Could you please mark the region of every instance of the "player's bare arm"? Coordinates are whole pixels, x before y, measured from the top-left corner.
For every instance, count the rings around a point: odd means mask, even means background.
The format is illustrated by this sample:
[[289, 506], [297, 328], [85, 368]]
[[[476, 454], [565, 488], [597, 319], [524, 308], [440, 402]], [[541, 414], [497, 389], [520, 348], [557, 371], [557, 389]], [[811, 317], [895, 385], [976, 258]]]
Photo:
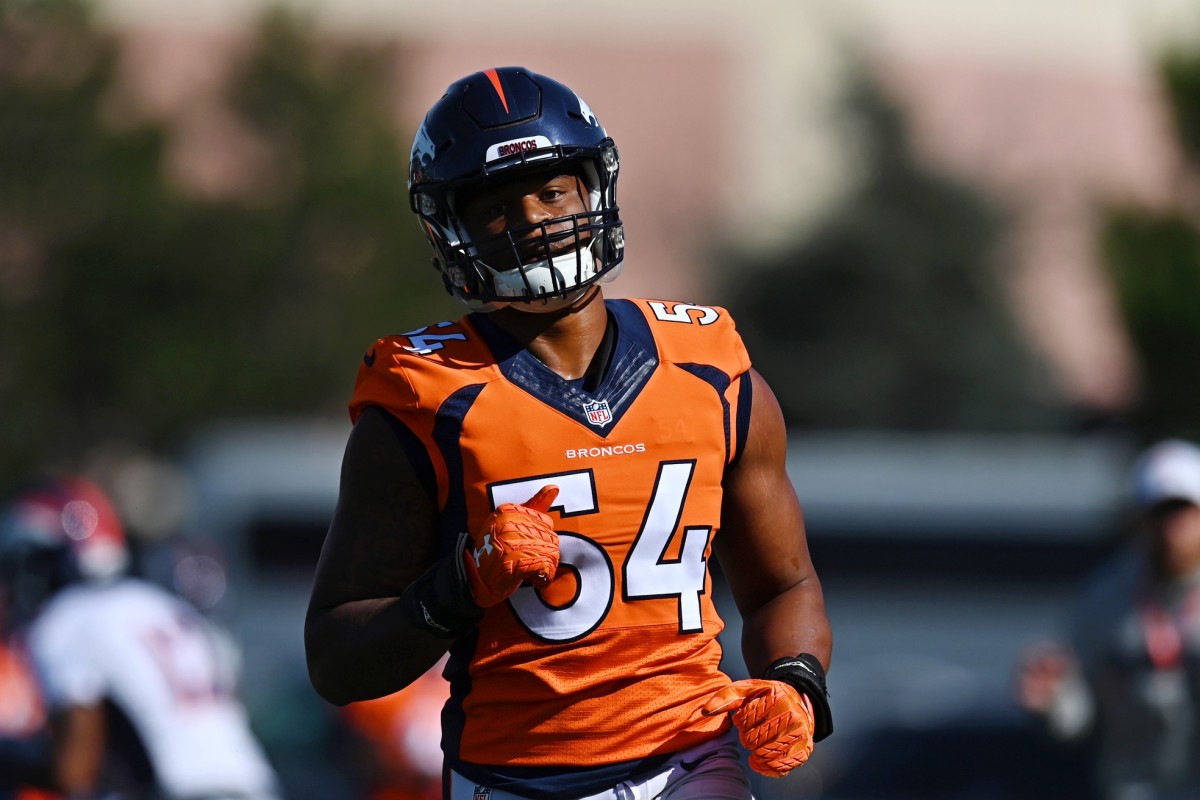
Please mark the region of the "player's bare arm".
[[398, 600], [403, 590], [434, 563], [436, 554], [436, 506], [414, 470], [396, 436], [386, 412], [374, 407], [365, 409], [350, 433], [343, 461], [339, 499], [318, 565], [305, 626], [305, 640], [310, 676], [317, 691], [329, 701], [339, 704], [385, 695], [403, 688], [424, 673], [446, 652], [451, 642], [410, 625]]
[[55, 743], [54, 764], [54, 777], [57, 787], [71, 796], [90, 796], [96, 789], [99, 783], [105, 750], [105, 710], [101, 704], [71, 706], [56, 715], [52, 725]]
[[733, 683], [710, 698], [702, 711], [709, 716], [728, 712], [755, 771], [770, 777], [783, 777], [806, 762], [816, 742], [833, 732], [833, 724], [825, 687], [825, 672], [830, 658], [832, 643], [822, 592], [808, 552], [800, 505], [786, 472], [786, 429], [777, 401], [762, 377], [751, 371], [752, 404], [749, 428], [742, 456], [726, 477], [721, 532], [714, 543], [743, 620], [743, 655], [751, 677]]
[[786, 428], [778, 402], [763, 378], [752, 370], [753, 403], [748, 434], [743, 454], [726, 478], [721, 533], [714, 541], [718, 559], [743, 619], [743, 657], [751, 675], [758, 676], [775, 660], [805, 652], [813, 655], [828, 669], [833, 641], [824, 606], [822, 589], [809, 555], [801, 507], [786, 471]]

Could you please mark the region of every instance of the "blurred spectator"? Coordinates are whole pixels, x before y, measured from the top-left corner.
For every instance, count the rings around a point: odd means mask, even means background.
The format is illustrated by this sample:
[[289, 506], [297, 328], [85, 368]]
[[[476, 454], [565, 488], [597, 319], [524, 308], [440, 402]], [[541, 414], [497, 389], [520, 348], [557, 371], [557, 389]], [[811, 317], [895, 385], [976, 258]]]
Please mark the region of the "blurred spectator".
[[246, 715], [235, 695], [234, 661], [227, 647], [195, 609], [154, 584], [127, 575], [129, 555], [121, 522], [101, 489], [78, 477], [57, 477], [37, 482], [16, 495], [0, 516], [0, 582], [20, 640], [29, 652], [48, 711], [50, 740], [44, 759], [54, 787], [70, 797], [134, 800], [165, 797], [174, 800], [277, 800], [277, 779], [248, 726]]
[[1102, 796], [1116, 800], [1200, 798], [1200, 448], [1177, 439], [1161, 442], [1142, 455], [1133, 468], [1133, 488], [1138, 524], [1136, 539], [1126, 551], [1091, 579], [1071, 619], [1066, 642], [1032, 646], [1017, 668], [1017, 701], [1044, 723], [1048, 731], [1060, 740], [1086, 742], [1093, 748], [1096, 782]]

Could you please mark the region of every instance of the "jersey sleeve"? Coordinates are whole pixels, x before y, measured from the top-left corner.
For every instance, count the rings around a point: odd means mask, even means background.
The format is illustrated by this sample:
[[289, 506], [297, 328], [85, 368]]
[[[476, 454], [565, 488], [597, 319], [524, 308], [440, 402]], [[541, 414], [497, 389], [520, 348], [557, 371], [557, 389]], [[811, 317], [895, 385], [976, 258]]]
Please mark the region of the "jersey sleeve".
[[349, 410], [353, 422], [367, 405], [378, 405], [397, 415], [412, 414], [427, 416], [435, 414], [445, 399], [464, 386], [492, 379], [495, 362], [485, 344], [465, 317], [455, 322], [442, 322], [406, 333], [377, 339], [362, 357]]
[[59, 708], [78, 705], [92, 705], [101, 701], [107, 692], [102, 659], [93, 645], [93, 637], [104, 635], [79, 603], [70, 602], [73, 598], [65, 598], [66, 602], [52, 604], [35, 622], [29, 633], [29, 649], [49, 706]]
[[751, 360], [731, 314], [725, 308], [674, 301], [635, 300], [654, 332], [660, 358], [704, 378], [720, 392], [728, 414], [729, 453], [727, 462], [729, 466], [735, 465], [744, 448], [753, 400], [752, 384], [750, 378]]
[[446, 466], [436, 442], [437, 415], [444, 402], [462, 388], [493, 379], [494, 360], [470, 324], [464, 319], [455, 322], [443, 322], [406, 333], [377, 339], [366, 352], [359, 367], [349, 407], [350, 420], [355, 423], [367, 407], [376, 406], [393, 416], [399, 442], [423, 480], [428, 477], [436, 485], [438, 507], [444, 507], [447, 497]]
[[352, 422], [357, 422], [364, 408], [371, 405], [376, 405], [386, 409], [397, 415], [417, 410], [419, 403], [419, 396], [414, 386], [410, 383], [408, 371], [404, 369], [405, 354], [395, 336], [377, 339], [365, 353], [357, 372], [354, 388], [348, 411]]

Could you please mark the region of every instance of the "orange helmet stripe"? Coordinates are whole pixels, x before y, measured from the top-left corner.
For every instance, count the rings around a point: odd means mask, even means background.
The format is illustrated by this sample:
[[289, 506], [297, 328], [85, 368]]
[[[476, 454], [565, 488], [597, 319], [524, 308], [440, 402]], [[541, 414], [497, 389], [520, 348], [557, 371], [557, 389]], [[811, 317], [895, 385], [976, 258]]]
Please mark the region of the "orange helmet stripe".
[[508, 103], [496, 69], [484, 70], [484, 75], [486, 75], [492, 84], [502, 103], [506, 112], [509, 113]]

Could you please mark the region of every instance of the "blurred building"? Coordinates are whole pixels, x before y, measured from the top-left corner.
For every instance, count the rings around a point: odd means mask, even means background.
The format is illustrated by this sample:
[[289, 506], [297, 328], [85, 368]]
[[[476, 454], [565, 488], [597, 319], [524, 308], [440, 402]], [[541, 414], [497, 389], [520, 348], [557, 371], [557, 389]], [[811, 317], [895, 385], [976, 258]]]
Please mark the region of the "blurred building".
[[[848, 69], [865, 63], [908, 112], [918, 152], [932, 165], [979, 184], [1008, 209], [1015, 223], [1003, 266], [1018, 316], [1030, 341], [1052, 367], [1062, 390], [1077, 405], [1110, 410], [1126, 405], [1136, 387], [1135, 365], [1095, 252], [1100, 203], [1133, 201], [1162, 207], [1175, 201], [1179, 162], [1154, 74], [1154, 58], [1171, 42], [1197, 40], [1200, 12], [1191, 0], [1060, 0], [1054, 3], [933, 0], [752, 0], [732, 6], [712, 0], [615, 0], [585, 8], [538, 0], [516, 6], [467, 0], [421, 3], [374, 0], [285, 0], [280, 4], [310, 14], [335, 36], [362, 37], [397, 44], [397, 115], [406, 130], [451, 80], [483, 66], [518, 63], [560, 78], [584, 94], [622, 146], [621, 198], [632, 258], [616, 293], [721, 302], [701, 275], [714, 241], [767, 249], [800, 235], [854, 181], [855, 143], [835, 106]], [[128, 67], [142, 111], [182, 118], [175, 154], [180, 177], [209, 192], [232, 191], [245, 176], [238, 158], [252, 158], [254, 145], [209, 101], [222, 73], [220, 53], [236, 54], [248, 20], [267, 5], [259, 0], [225, 0], [201, 4], [167, 0], [100, 0], [104, 18], [132, 37]]]

